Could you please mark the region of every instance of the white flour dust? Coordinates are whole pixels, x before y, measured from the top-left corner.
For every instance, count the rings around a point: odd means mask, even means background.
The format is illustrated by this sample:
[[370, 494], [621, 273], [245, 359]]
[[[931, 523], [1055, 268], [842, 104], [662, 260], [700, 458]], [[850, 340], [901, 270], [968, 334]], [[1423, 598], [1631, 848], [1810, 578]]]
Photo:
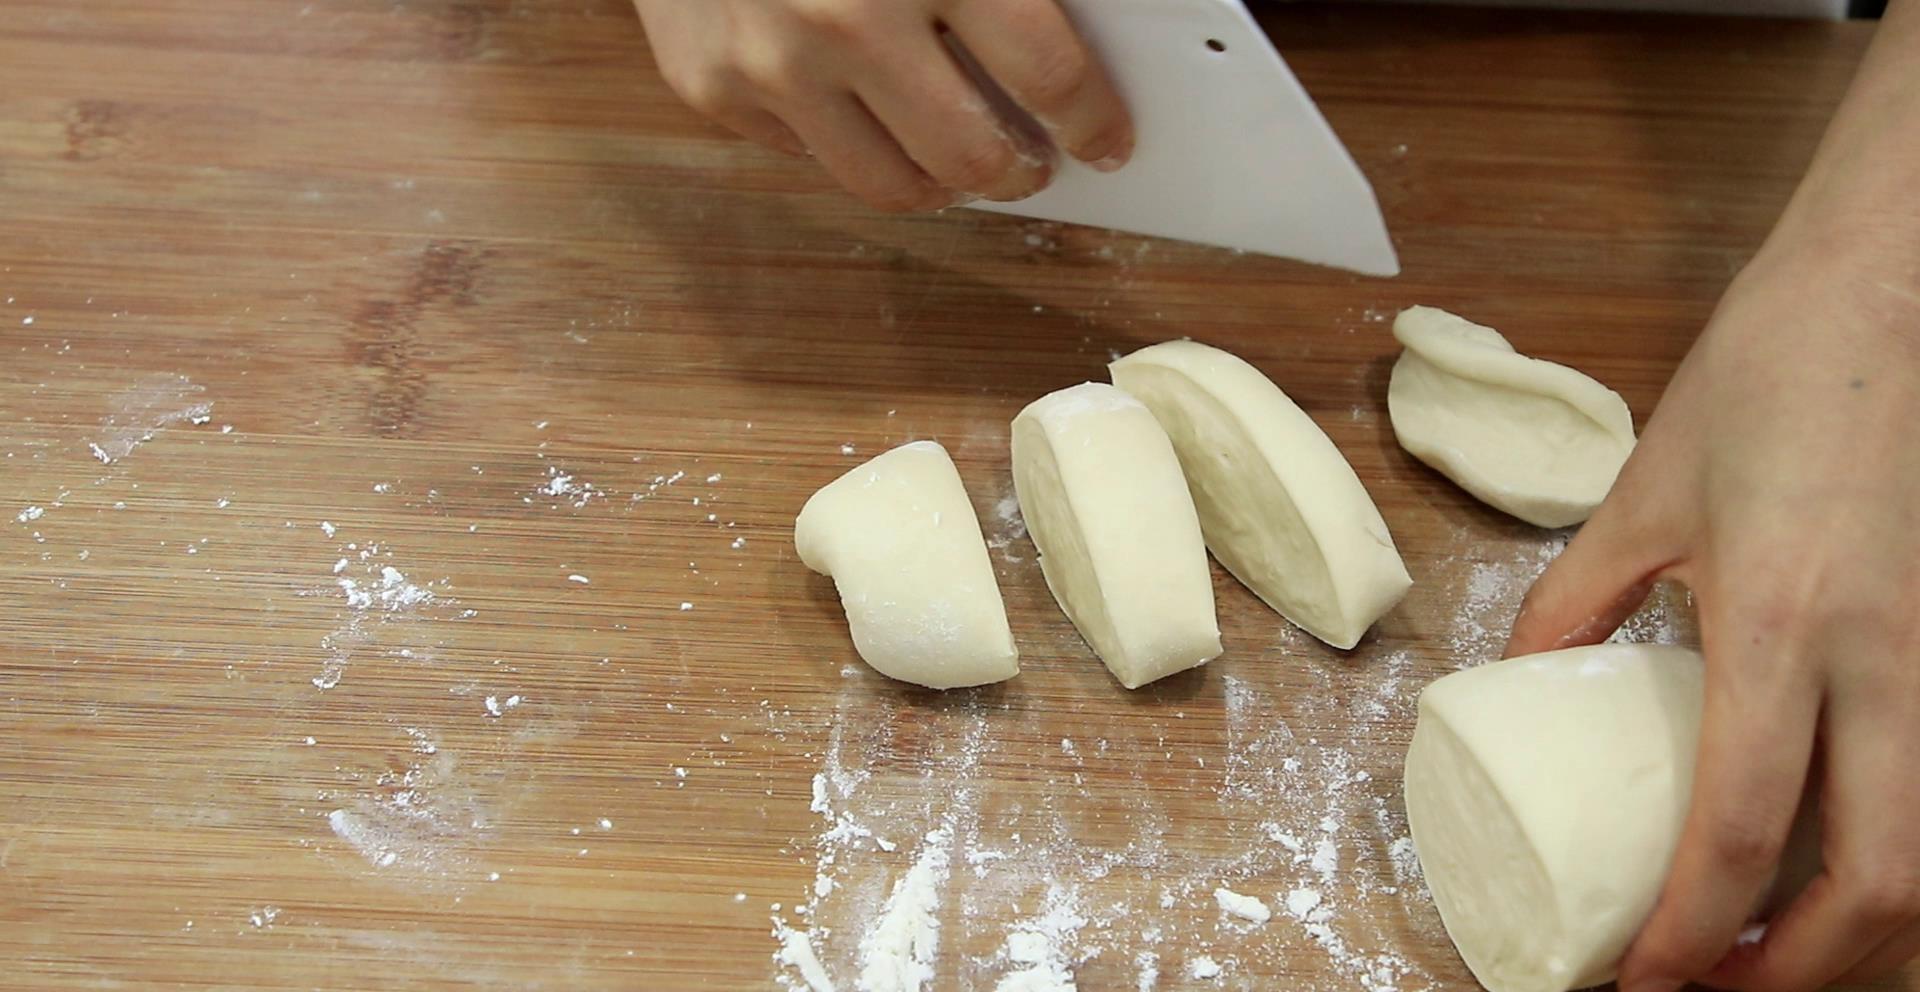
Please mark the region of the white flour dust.
[[[1513, 544], [1505, 552], [1494, 551], [1470, 560], [1464, 592], [1456, 609], [1447, 645], [1458, 667], [1464, 668], [1498, 659], [1524, 594], [1566, 546], [1571, 531], [1554, 531], [1544, 541]], [[1464, 533], [1455, 532], [1456, 542], [1471, 543]]]
[[1642, 608], [1625, 622], [1611, 638], [1611, 642], [1633, 642], [1688, 645], [1698, 648], [1699, 632], [1691, 592], [1676, 584], [1663, 582], [1655, 586]]
[[330, 830], [376, 869], [398, 869], [412, 874], [449, 875], [466, 869], [470, 860], [468, 849], [491, 827], [479, 804], [461, 782], [460, 767], [455, 756], [439, 747], [423, 728], [405, 727], [409, 744], [402, 766], [381, 771], [351, 790], [327, 793], [324, 797], [342, 804], [324, 814]]
[[183, 422], [198, 425], [210, 422], [213, 403], [199, 399], [205, 389], [184, 376], [168, 373], [147, 375], [113, 397], [106, 418], [102, 421], [100, 438], [88, 443], [90, 456], [104, 464], [111, 464], [129, 455], [140, 445], [152, 439], [166, 427]]
[[[948, 823], [926, 834], [910, 868], [895, 884], [876, 922], [862, 937], [859, 950], [861, 968], [857, 988], [870, 992], [910, 992], [921, 988], [935, 977], [934, 967], [939, 947], [941, 890], [948, 878], [953, 829]], [[816, 886], [816, 895], [830, 893], [832, 886]]]
[[606, 497], [607, 493], [589, 482], [579, 479], [575, 475], [564, 472], [557, 466], [549, 465], [547, 469], [547, 478], [522, 500], [528, 502], [539, 500], [548, 501], [553, 509], [565, 504], [577, 509], [586, 507], [592, 500]]
[[[170, 426], [182, 423], [203, 425], [211, 421], [212, 402], [200, 398], [205, 388], [178, 374], [160, 373], [137, 378], [132, 385], [111, 395], [96, 438], [84, 442], [88, 457], [108, 467], [107, 474], [94, 479], [94, 485], [100, 485], [114, 478], [119, 470], [112, 467]], [[13, 515], [16, 523], [30, 526], [62, 506], [70, 491], [64, 488], [53, 498], [27, 505]], [[36, 543], [45, 543], [45, 538], [37, 532], [32, 535]], [[115, 510], [126, 508], [124, 500], [113, 504]]]
[[[1468, 561], [1464, 586], [1454, 610], [1447, 643], [1457, 668], [1467, 668], [1499, 658], [1526, 592], [1564, 550], [1574, 531], [1548, 531], [1537, 541], [1510, 542], [1504, 549], [1485, 552]], [[1698, 632], [1693, 616], [1691, 595], [1683, 588], [1665, 583], [1656, 586], [1642, 609], [1628, 619], [1610, 640], [1672, 644], [1698, 644]], [[1464, 534], [1454, 535], [1459, 543], [1476, 543]]]
[[1004, 954], [1009, 969], [994, 987], [994, 992], [1076, 992], [1077, 984], [1073, 974], [1074, 950], [1078, 935], [1088, 922], [1080, 910], [1078, 897], [1072, 888], [1055, 883], [1049, 886], [1039, 914], [1016, 922], [1005, 940]]
[[[450, 616], [459, 620], [472, 615], [471, 611], [451, 612], [457, 601], [434, 589], [434, 583], [418, 583], [395, 565], [392, 549], [376, 542], [350, 542], [338, 549], [339, 556], [329, 568], [333, 584], [346, 608], [333, 629], [321, 638], [322, 658], [321, 672], [310, 680], [315, 687], [324, 691], [339, 685], [352, 661], [368, 653], [409, 660], [425, 658], [432, 647], [422, 636], [426, 628], [423, 621]], [[321, 524], [329, 538], [339, 531], [333, 524]], [[329, 590], [303, 590], [302, 595], [322, 595]]]
[[1027, 531], [1016, 493], [1009, 491], [996, 501], [991, 515], [986, 526], [986, 539], [988, 547], [997, 553], [1007, 564], [1018, 564], [1026, 560], [1021, 550]]
[[1256, 897], [1238, 893], [1223, 886], [1215, 889], [1213, 895], [1222, 912], [1242, 920], [1257, 924], [1266, 923], [1271, 917], [1271, 912], [1268, 906]]
[[[1431, 918], [1432, 909], [1418, 892], [1407, 892], [1393, 872], [1392, 849], [1408, 838], [1396, 783], [1358, 766], [1358, 757], [1389, 719], [1398, 718], [1411, 707], [1411, 690], [1400, 691], [1400, 670], [1410, 664], [1403, 653], [1363, 661], [1352, 687], [1366, 705], [1340, 707], [1333, 673], [1324, 665], [1312, 669], [1328, 683], [1285, 703], [1245, 678], [1223, 678], [1227, 726], [1227, 770], [1223, 792], [1266, 814], [1258, 828], [1273, 846], [1252, 849], [1245, 857], [1247, 871], [1281, 879], [1273, 897], [1296, 925], [1292, 935], [1304, 936], [1326, 956], [1330, 971], [1367, 992], [1403, 992], [1434, 987], [1435, 980], [1394, 949], [1405, 939], [1394, 919]], [[1317, 732], [1295, 731], [1289, 723], [1322, 728]], [[1396, 687], [1389, 696], [1379, 686]]]
[[[1242, 678], [1222, 675], [1224, 734], [1211, 744], [1175, 743], [1185, 711], [1096, 735], [1044, 733], [1021, 721], [1047, 719], [1045, 712], [1004, 711], [976, 699], [928, 710], [871, 694], [863, 681], [844, 689], [813, 789], [812, 807], [823, 822], [812, 843], [813, 883], [790, 917], [775, 916], [773, 957], [782, 986], [792, 992], [838, 988], [866, 992], [919, 992], [948, 985], [1006, 992], [1056, 992], [1113, 985], [1152, 990], [1166, 967], [1215, 977], [1287, 971], [1302, 952], [1326, 959], [1323, 977], [1297, 983], [1306, 992], [1427, 992], [1437, 981], [1401, 954], [1408, 919], [1433, 917], [1419, 887], [1406, 884], [1397, 854], [1408, 841], [1395, 783], [1358, 766], [1383, 727], [1409, 712], [1406, 655], [1369, 660], [1350, 673], [1337, 661], [1308, 662], [1326, 683], [1320, 691], [1280, 694]], [[1019, 755], [1037, 739], [1054, 740], [1066, 768], [1052, 782], [1021, 790], [985, 768], [1031, 768]], [[1192, 779], [1169, 795], [1139, 771], [1149, 759]], [[1124, 802], [1086, 787], [1088, 774], [1121, 777]], [[1192, 821], [1194, 794], [1215, 814]], [[1349, 689], [1364, 689], [1365, 706], [1338, 698]], [[1420, 932], [1424, 940], [1438, 933], [1435, 917]], [[919, 757], [903, 767], [903, 747]]]
[[942, 959], [941, 922], [952, 914], [947, 898], [956, 861], [971, 862], [978, 832], [976, 771], [987, 748], [985, 717], [942, 714], [942, 727], [955, 733], [935, 735], [928, 773], [930, 786], [942, 795], [938, 803], [910, 793], [897, 801], [883, 800], [867, 761], [844, 759], [888, 746], [884, 727], [881, 736], [866, 736], [852, 718], [850, 697], [844, 696], [831, 734], [823, 769], [813, 779], [811, 808], [824, 822], [812, 845], [816, 876], [804, 903], [793, 908], [806, 927], [776, 915], [772, 923], [780, 946], [774, 955], [783, 988], [812, 992], [843, 987], [865, 992], [918, 992], [935, 977], [951, 970]]

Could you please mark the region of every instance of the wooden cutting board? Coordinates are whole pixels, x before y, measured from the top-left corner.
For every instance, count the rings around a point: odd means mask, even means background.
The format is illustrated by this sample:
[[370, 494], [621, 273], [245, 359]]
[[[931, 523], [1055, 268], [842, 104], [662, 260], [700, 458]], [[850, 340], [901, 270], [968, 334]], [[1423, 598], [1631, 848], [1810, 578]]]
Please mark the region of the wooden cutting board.
[[[1563, 540], [1491, 513], [1397, 450], [1383, 412], [1392, 312], [1415, 301], [1457, 310], [1619, 389], [1643, 421], [1676, 361], [1789, 192], [1870, 33], [1865, 26], [1287, 6], [1264, 21], [1379, 190], [1407, 272], [1390, 283], [1196, 247], [967, 212], [900, 218], [867, 213], [809, 169], [736, 142], [683, 110], [656, 77], [633, 14], [620, 0], [0, 0], [0, 868], [0, 985], [24, 989], [729, 989], [781, 987], [775, 919], [849, 989], [894, 888], [919, 895], [940, 936], [933, 989], [990, 988], [1025, 959], [1077, 972], [1079, 988], [1439, 989], [1469, 986], [1407, 864], [1397, 776], [1419, 686], [1496, 651], [1522, 591]], [[1375, 495], [1418, 584], [1359, 650], [1341, 656], [1296, 633], [1223, 575], [1217, 588], [1227, 655], [1207, 668], [1132, 694], [1116, 688], [1052, 604], [1011, 514], [1006, 424], [1034, 396], [1102, 373], [1109, 355], [1185, 334], [1234, 350], [1267, 371], [1329, 431]], [[788, 528], [805, 495], [866, 457], [913, 438], [937, 438], [954, 453], [989, 536], [1027, 671], [1006, 686], [937, 696], [881, 680], [852, 654], [831, 586], [794, 559]], [[1685, 603], [1669, 594], [1634, 624], [1639, 636], [1686, 639]], [[1276, 914], [1262, 926], [1221, 915], [1218, 886], [1262, 899]]]

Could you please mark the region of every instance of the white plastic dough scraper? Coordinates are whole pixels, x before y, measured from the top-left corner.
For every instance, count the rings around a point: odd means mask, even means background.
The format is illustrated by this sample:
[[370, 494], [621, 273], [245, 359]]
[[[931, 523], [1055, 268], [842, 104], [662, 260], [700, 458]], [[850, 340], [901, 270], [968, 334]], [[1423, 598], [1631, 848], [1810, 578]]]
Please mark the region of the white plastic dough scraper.
[[1136, 153], [1128, 165], [1117, 173], [1103, 174], [1062, 155], [1052, 185], [1030, 198], [1012, 203], [975, 202], [975, 208], [1041, 219], [1086, 224], [1303, 260], [1379, 276], [1397, 275], [1399, 265], [1372, 187], [1240, 0], [1059, 0], [1089, 45], [1099, 54], [1133, 116], [1137, 131]]

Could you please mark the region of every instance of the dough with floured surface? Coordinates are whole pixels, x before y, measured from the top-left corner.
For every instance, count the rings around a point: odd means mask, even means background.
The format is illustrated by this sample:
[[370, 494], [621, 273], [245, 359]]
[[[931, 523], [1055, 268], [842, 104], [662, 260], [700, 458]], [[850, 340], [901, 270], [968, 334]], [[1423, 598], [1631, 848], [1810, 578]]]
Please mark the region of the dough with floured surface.
[[1676, 647], [1608, 643], [1512, 659], [1447, 675], [1424, 689], [1404, 775], [1409, 826], [1428, 886], [1453, 941], [1476, 978], [1492, 992], [1563, 992], [1606, 982], [1658, 897], [1687, 813], [1702, 709], [1703, 663], [1697, 652]]
[[1221, 652], [1209, 566], [1196, 512], [1172, 445], [1151, 412], [1135, 398], [1104, 383], [1085, 383], [1046, 395], [1023, 410], [1012, 423], [1013, 470], [1019, 502], [1049, 587], [1065, 613], [1118, 680], [1130, 689], [1209, 661]]
[[1191, 341], [1170, 341], [1138, 351], [1109, 365], [1115, 384], [1148, 406], [1172, 440], [1191, 490], [1206, 544], [1227, 570], [1284, 617], [1336, 648], [1352, 648], [1378, 618], [1400, 600], [1412, 583], [1381, 515], [1349, 463], [1318, 425], [1259, 370], [1228, 352]]
[[[1424, 690], [1404, 775], [1407, 816], [1419, 860], [1449, 934], [1474, 975], [1492, 992], [1563, 992], [1608, 982], [1661, 892], [1689, 810], [1703, 706], [1704, 664], [1699, 653], [1681, 647], [1612, 643], [1532, 655], [1461, 671], [1440, 679]], [[1810, 799], [1803, 804], [1768, 892], [1754, 910], [1763, 916], [1786, 904], [1822, 871], [1818, 807]]]
[[1393, 333], [1406, 348], [1392, 370], [1388, 397], [1391, 422], [1401, 446], [1487, 504], [1541, 527], [1564, 527], [1586, 520], [1607, 494], [1636, 442], [1630, 411], [1618, 394], [1575, 369], [1519, 354], [1500, 333], [1437, 308], [1414, 306], [1398, 314]]
[[998, 682], [1018, 674], [1018, 656], [978, 520], [954, 464], [941, 444], [918, 440], [879, 455], [816, 492], [801, 511], [795, 525], [795, 548], [808, 567], [834, 578], [858, 653], [874, 670], [903, 681], [941, 689]]

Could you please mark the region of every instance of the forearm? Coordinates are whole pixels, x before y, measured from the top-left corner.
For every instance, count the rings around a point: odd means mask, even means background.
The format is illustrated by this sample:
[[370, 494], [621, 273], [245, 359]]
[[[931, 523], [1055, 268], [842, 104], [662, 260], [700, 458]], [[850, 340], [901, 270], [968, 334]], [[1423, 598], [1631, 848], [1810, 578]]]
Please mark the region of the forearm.
[[1775, 253], [1786, 247], [1835, 255], [1920, 289], [1920, 0], [1894, 0], [1803, 180], [1767, 246]]

